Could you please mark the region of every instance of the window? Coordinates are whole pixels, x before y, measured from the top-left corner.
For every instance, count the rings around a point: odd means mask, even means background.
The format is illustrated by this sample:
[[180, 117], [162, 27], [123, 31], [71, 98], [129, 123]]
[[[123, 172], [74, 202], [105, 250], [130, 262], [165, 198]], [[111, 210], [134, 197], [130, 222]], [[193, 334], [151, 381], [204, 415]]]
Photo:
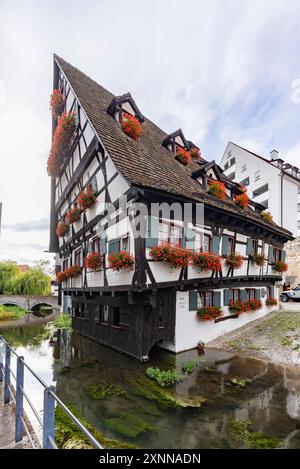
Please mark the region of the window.
[[211, 291], [202, 291], [204, 292], [199, 292], [198, 299], [198, 306], [199, 308], [209, 306], [213, 306], [214, 301], [213, 300], [213, 292]]
[[268, 208], [268, 200], [264, 200], [266, 201], [260, 202], [261, 204], [262, 205], [266, 208]]
[[76, 266], [77, 265], [81, 266], [82, 258], [81, 254], [81, 250], [79, 250], [75, 252], [74, 262]]
[[232, 173], [227, 176], [229, 180], [233, 180], [235, 177], [235, 173]]
[[94, 176], [91, 181], [90, 186], [95, 194], [96, 193], [98, 192], [98, 187], [97, 180], [96, 176]]
[[300, 220], [298, 220], [297, 223], [297, 228], [300, 229]]
[[300, 202], [299, 204], [298, 202], [297, 207], [298, 212], [300, 212]]
[[255, 289], [246, 289], [247, 299], [247, 300], [251, 300], [255, 299]]
[[233, 251], [234, 253], [234, 238], [230, 237], [228, 237], [228, 246], [227, 255], [230, 255]]
[[260, 179], [261, 175], [260, 174], [260, 170], [257, 170], [254, 174], [254, 181], [258, 181]]
[[229, 152], [228, 150], [227, 157], [228, 158], [230, 158], [232, 154], [231, 149]]
[[253, 198], [258, 196], [268, 191], [269, 189], [268, 184], [266, 184], [262, 186], [254, 191], [253, 192]]
[[230, 159], [230, 166], [233, 166], [236, 162], [235, 158], [234, 157]]
[[274, 287], [272, 286], [267, 286], [267, 299], [275, 297], [274, 296]]
[[114, 327], [120, 327], [120, 308], [118, 307], [113, 307], [113, 323], [112, 323]]
[[226, 162], [225, 167], [224, 165], [225, 172], [229, 167], [229, 162]]
[[109, 306], [107, 305], [100, 305], [99, 309], [101, 317], [101, 324], [103, 324], [107, 325], [109, 321]]
[[84, 318], [85, 316], [85, 305], [84, 303], [80, 303], [79, 306], [79, 313], [81, 318]]
[[243, 186], [248, 186], [250, 183], [250, 178], [248, 177], [246, 178], [240, 182], [240, 185]]
[[92, 252], [99, 253], [100, 251], [100, 239], [99, 237], [92, 239]]
[[205, 234], [203, 237], [203, 252], [210, 252], [211, 248], [211, 240], [210, 236]]
[[129, 252], [129, 235], [127, 235], [123, 237], [120, 240], [120, 250], [123, 251]]
[[181, 245], [182, 235], [182, 227], [179, 226], [172, 223], [160, 222], [159, 225], [159, 229], [158, 238], [160, 243], [169, 243]]
[[170, 243], [180, 245], [181, 243], [182, 233], [182, 229], [180, 226], [174, 225], [172, 224], [170, 227]]
[[253, 240], [253, 255], [257, 255], [258, 253], [258, 242], [257, 240]]
[[239, 301], [240, 299], [240, 290], [238, 289], [230, 289], [229, 292], [229, 296], [230, 294], [229, 299], [231, 301]]
[[66, 258], [63, 262], [63, 270], [66, 270], [68, 268], [69, 264], [69, 260], [67, 259]]
[[247, 165], [245, 164], [244, 163], [241, 167], [241, 172], [243, 172], [247, 169]]
[[201, 243], [202, 238], [201, 234], [197, 232], [194, 232], [195, 238], [194, 242], [195, 250], [196, 252], [201, 250], [202, 246], [202, 241]]
[[131, 314], [129, 311], [121, 311], [120, 314], [120, 326], [122, 326], [122, 328], [130, 328], [130, 324]]
[[158, 238], [161, 243], [167, 243], [169, 240], [169, 224], [161, 222], [159, 224], [159, 229]]
[[277, 248], [274, 248], [274, 253], [273, 258], [274, 256], [274, 262], [276, 262], [280, 260], [281, 258], [281, 250]]

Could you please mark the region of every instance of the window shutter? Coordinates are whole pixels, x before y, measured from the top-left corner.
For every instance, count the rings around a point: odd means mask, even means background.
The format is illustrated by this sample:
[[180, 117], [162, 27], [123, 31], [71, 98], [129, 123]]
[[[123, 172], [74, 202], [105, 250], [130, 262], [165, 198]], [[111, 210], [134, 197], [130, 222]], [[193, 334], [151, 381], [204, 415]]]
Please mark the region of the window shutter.
[[241, 301], [244, 302], [247, 300], [247, 293], [245, 289], [241, 289], [240, 294]]
[[255, 298], [258, 300], [262, 299], [261, 298], [261, 291], [260, 289], [256, 289], [255, 292]]
[[285, 262], [286, 260], [286, 252], [287, 251], [283, 250], [281, 252], [281, 261]]
[[194, 290], [190, 290], [192, 291], [189, 291], [189, 309], [190, 311], [194, 311], [198, 309], [198, 292]]
[[106, 237], [101, 237], [100, 240], [100, 248], [101, 254], [106, 254]]
[[149, 248], [156, 246], [158, 243], [158, 219], [154, 217], [148, 216], [147, 230], [146, 247], [151, 247]]
[[220, 236], [218, 236], [214, 235], [212, 238], [212, 252], [216, 254], [219, 254], [220, 238]]
[[266, 295], [266, 289], [265, 288], [261, 288], [261, 296], [263, 299]]
[[108, 242], [108, 253], [109, 255], [114, 253], [119, 252], [119, 239], [113, 239], [109, 241]]
[[270, 295], [273, 299], [275, 294], [274, 290], [274, 286], [270, 286]]
[[221, 292], [217, 291], [215, 291], [213, 292], [214, 302], [214, 306], [220, 307], [221, 305]]
[[225, 289], [224, 292], [224, 306], [229, 306], [230, 302], [230, 291], [229, 289]]
[[253, 239], [249, 238], [247, 240], [246, 255], [249, 256], [253, 256], [254, 252], [253, 245]]
[[92, 189], [94, 193], [97, 193], [98, 191], [98, 187], [97, 180], [96, 176], [94, 176], [91, 182]]
[[87, 250], [88, 254], [92, 253], [92, 241], [89, 241], [88, 243]]
[[228, 253], [228, 249], [229, 241], [228, 236], [223, 236], [222, 241], [222, 256], [226, 256]]
[[191, 229], [187, 227], [186, 227], [184, 231], [184, 234], [182, 242], [182, 247], [184, 247], [193, 251], [195, 251], [195, 232]]
[[271, 245], [269, 245], [268, 256], [268, 260], [269, 264], [273, 264], [274, 262], [274, 247]]

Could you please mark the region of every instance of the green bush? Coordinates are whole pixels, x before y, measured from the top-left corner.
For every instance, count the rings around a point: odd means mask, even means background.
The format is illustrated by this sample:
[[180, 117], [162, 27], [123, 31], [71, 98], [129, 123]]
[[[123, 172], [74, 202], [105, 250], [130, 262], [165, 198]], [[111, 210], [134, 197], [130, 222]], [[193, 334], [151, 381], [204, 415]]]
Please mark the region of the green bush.
[[178, 382], [182, 380], [182, 376], [178, 375], [175, 369], [167, 370], [161, 370], [158, 368], [149, 367], [146, 371], [146, 375], [151, 379], [157, 382], [160, 386], [164, 387]]
[[198, 364], [198, 362], [196, 361], [191, 361], [183, 363], [182, 367], [182, 371], [185, 373], [190, 374], [197, 368]]
[[72, 330], [72, 317], [66, 314], [60, 314], [54, 321], [54, 326], [58, 329], [63, 329]]

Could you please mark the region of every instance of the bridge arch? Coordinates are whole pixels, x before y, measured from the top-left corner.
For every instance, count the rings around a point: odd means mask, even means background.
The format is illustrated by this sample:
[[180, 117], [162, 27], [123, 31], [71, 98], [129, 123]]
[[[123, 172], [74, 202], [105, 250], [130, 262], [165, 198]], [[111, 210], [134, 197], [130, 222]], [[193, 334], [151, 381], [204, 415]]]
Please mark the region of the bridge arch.
[[39, 310], [41, 306], [44, 306], [52, 308], [50, 309], [55, 309], [56, 307], [49, 303], [40, 301], [41, 302], [37, 302], [30, 305], [30, 310], [33, 312], [35, 312]]

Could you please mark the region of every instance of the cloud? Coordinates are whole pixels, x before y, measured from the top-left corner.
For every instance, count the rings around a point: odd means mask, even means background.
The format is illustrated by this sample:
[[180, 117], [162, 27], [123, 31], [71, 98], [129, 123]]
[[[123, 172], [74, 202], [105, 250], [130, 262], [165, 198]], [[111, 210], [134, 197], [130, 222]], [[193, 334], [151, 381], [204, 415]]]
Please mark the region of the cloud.
[[46, 218], [35, 221], [31, 221], [19, 223], [11, 224], [5, 224], [3, 225], [3, 229], [19, 232], [34, 231], [48, 231], [49, 229], [49, 220]]

